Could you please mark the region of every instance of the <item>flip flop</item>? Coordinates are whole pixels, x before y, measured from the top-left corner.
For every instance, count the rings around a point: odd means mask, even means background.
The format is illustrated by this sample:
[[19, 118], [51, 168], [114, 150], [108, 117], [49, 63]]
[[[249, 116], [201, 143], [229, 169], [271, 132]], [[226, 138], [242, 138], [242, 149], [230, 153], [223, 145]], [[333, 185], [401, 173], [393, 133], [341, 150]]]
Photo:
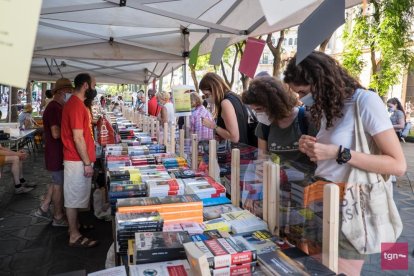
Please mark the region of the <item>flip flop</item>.
[[69, 247], [80, 248], [91, 248], [96, 246], [100, 243], [98, 241], [90, 239], [86, 237], [81, 235], [75, 242], [69, 242]]

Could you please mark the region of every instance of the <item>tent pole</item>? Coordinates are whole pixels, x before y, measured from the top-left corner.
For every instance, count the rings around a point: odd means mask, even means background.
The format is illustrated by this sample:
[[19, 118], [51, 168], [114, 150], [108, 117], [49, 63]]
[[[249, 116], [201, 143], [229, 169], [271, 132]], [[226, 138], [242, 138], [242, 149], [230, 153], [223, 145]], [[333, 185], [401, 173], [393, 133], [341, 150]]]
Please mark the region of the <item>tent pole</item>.
[[184, 63], [182, 68], [183, 74], [183, 84], [186, 85], [187, 83], [187, 61], [185, 57], [184, 59]]

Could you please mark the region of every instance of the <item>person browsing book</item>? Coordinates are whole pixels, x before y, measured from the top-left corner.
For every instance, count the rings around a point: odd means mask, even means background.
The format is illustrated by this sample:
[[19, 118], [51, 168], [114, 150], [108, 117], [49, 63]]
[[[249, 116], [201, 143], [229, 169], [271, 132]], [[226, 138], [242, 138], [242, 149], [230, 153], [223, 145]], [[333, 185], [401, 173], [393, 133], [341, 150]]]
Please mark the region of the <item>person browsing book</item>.
[[309, 121], [305, 116], [305, 109], [297, 107], [297, 100], [294, 94], [285, 90], [281, 82], [270, 76], [265, 76], [256, 78], [250, 83], [249, 87], [242, 95], [242, 101], [256, 111], [256, 116], [259, 123], [256, 129], [256, 135], [258, 138], [258, 148], [263, 152], [277, 155], [282, 161], [296, 161], [310, 166], [308, 167], [313, 169], [314, 165], [306, 155], [299, 151], [299, 140], [302, 134], [310, 134], [315, 135], [316, 131], [310, 125]]
[[225, 140], [229, 140], [234, 143], [240, 143], [247, 144], [249, 143], [248, 139], [247, 126], [248, 123], [247, 112], [239, 96], [230, 90], [230, 89], [221, 77], [214, 73], [206, 73], [200, 82], [199, 87], [205, 96], [213, 102], [214, 110], [214, 115], [217, 119], [216, 122], [207, 118], [203, 118], [203, 125], [211, 129], [215, 130], [216, 135]]
[[[294, 91], [298, 92], [298, 89], [307, 90], [313, 94], [314, 102], [310, 110], [313, 121], [321, 128], [316, 136], [308, 135], [302, 135], [299, 141], [299, 150], [306, 154], [311, 160], [317, 163], [315, 175], [336, 183], [343, 183], [348, 181], [348, 177], [353, 168], [368, 172], [386, 175], [394, 174], [399, 176], [403, 175], [407, 167], [402, 149], [381, 99], [377, 94], [364, 89], [360, 83], [354, 78], [333, 58], [321, 52], [314, 51], [296, 66], [296, 56], [290, 60], [284, 73], [284, 81]], [[339, 238], [339, 272], [348, 275], [360, 275], [366, 254], [360, 254], [340, 229]], [[382, 154], [367, 154], [355, 150], [355, 128], [356, 116], [360, 116], [368, 142], [374, 142]], [[356, 102], [360, 106], [359, 114], [356, 114]]]

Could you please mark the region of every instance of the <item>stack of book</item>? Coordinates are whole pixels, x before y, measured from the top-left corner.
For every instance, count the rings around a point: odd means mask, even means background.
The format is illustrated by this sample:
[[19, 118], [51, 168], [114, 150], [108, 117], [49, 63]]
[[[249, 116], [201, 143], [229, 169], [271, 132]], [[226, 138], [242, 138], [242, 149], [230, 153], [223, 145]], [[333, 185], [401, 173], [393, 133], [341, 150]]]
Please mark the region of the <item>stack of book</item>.
[[195, 178], [191, 178], [178, 180], [186, 185], [186, 194], [195, 194], [202, 199], [207, 198], [226, 197], [226, 191], [225, 187], [210, 177], [199, 177]]
[[111, 171], [119, 169], [121, 167], [129, 166], [131, 165], [131, 161], [129, 156], [127, 155], [108, 155], [106, 158], [106, 165], [108, 170]]
[[105, 156], [116, 155], [114, 156], [121, 155], [128, 155], [128, 149], [126, 144], [122, 143], [123, 144], [110, 144], [106, 145], [105, 150]]
[[231, 230], [234, 234], [250, 232], [261, 230], [267, 230], [267, 223], [262, 220], [246, 210], [232, 212], [223, 214], [220, 216], [227, 221], [231, 226]]
[[128, 239], [135, 239], [135, 232], [151, 232], [162, 231], [163, 225], [163, 220], [158, 212], [142, 212], [140, 213], [130, 213], [124, 214], [116, 213], [115, 218], [116, 232], [117, 248], [117, 252], [123, 254], [127, 254], [128, 248]]
[[137, 198], [118, 199], [117, 204], [117, 211], [120, 213], [138, 212], [149, 211], [158, 211], [164, 220], [164, 222], [196, 222], [200, 223], [203, 222], [202, 201], [195, 195], [180, 195], [178, 196], [169, 196], [162, 198], [157, 197]]
[[216, 219], [221, 217], [221, 214], [229, 213], [230, 212], [241, 211], [242, 209], [238, 207], [236, 207], [231, 204], [223, 204], [225, 205], [220, 205], [204, 207], [203, 210], [203, 214], [204, 220], [209, 220]]
[[174, 195], [183, 195], [184, 193], [184, 186], [181, 182], [180, 184], [176, 179], [170, 179], [166, 180], [150, 180], [146, 182], [148, 186], [148, 195], [151, 197], [162, 197]]
[[177, 157], [173, 158], [166, 158], [162, 159], [162, 163], [166, 168], [168, 170], [172, 169], [187, 168], [188, 166], [187, 162], [184, 158], [180, 157]]
[[166, 232], [170, 232], [185, 231], [189, 233], [191, 235], [200, 234], [204, 232], [202, 225], [200, 223], [192, 222], [179, 222], [175, 223], [168, 223], [164, 224], [163, 231]]
[[170, 261], [175, 260], [186, 259], [186, 254], [184, 249], [183, 244], [191, 241], [189, 234], [186, 232], [183, 231], [179, 232], [141, 232], [135, 233], [135, 264], [144, 264], [158, 262]]
[[188, 276], [195, 275], [191, 272], [191, 268], [187, 260], [176, 260], [172, 261], [168, 261], [164, 262], [152, 263], [137, 265], [129, 265], [129, 270], [130, 276], [145, 276], [149, 275], [158, 276]]
[[150, 154], [150, 153], [147, 146], [143, 146], [139, 145], [141, 146], [129, 146], [128, 149], [128, 154], [131, 156], [137, 156], [146, 155]]
[[134, 166], [152, 165], [156, 164], [156, 158], [152, 155], [133, 155], [130, 157], [131, 161], [131, 165]]
[[256, 270], [257, 262], [257, 255], [256, 251], [243, 237], [237, 236], [230, 237], [218, 237], [194, 242], [196, 248], [206, 255], [211, 275], [251, 275]]

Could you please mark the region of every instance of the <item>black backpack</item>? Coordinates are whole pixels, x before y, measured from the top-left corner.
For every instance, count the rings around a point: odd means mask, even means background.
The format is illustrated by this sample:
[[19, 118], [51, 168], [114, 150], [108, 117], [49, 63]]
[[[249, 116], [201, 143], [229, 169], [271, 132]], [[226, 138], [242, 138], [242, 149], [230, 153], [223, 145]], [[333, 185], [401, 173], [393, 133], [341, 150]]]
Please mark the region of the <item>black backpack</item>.
[[255, 133], [258, 122], [257, 118], [252, 110], [246, 105], [244, 105], [246, 109], [247, 113], [247, 133], [248, 143], [250, 146], [257, 147], [258, 145], [258, 139]]
[[[306, 121], [305, 112], [305, 107], [301, 106], [303, 107], [299, 107], [298, 119], [299, 127], [301, 131], [301, 133], [305, 135], [308, 134], [308, 125]], [[261, 124], [263, 136], [267, 138], [269, 135], [270, 130], [270, 126], [269, 126], [262, 124]]]

